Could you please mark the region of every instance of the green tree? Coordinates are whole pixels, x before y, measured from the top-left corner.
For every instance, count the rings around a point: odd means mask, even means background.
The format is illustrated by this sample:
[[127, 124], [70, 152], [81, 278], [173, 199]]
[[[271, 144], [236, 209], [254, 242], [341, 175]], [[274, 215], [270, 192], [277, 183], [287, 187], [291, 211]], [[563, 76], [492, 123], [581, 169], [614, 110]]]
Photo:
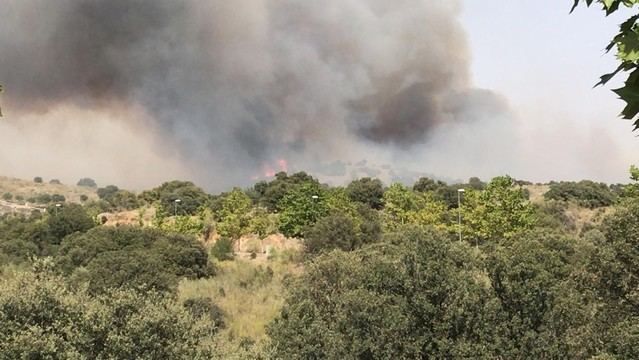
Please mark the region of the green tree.
[[96, 184], [95, 180], [94, 180], [90, 178], [83, 178], [78, 181], [77, 186], [93, 188], [97, 188], [97, 184]]
[[65, 238], [59, 249], [59, 254], [56, 258], [56, 264], [63, 273], [87, 282], [92, 293], [101, 293], [110, 288], [131, 288], [139, 290], [173, 291], [179, 279], [183, 277], [194, 279], [211, 276], [215, 270], [209, 262], [207, 253], [202, 244], [192, 237], [173, 233], [168, 233], [155, 229], [132, 227], [99, 227], [85, 233], [78, 233]]
[[187, 359], [211, 358], [214, 354], [207, 343], [215, 328], [208, 317], [194, 315], [174, 300], [156, 293], [141, 294], [125, 290], [113, 290], [96, 297], [91, 296], [83, 290], [70, 287], [63, 279], [48, 272], [39, 271], [35, 273], [19, 273], [7, 279], [0, 279], [2, 290], [0, 297], [0, 357], [4, 359]]
[[434, 226], [442, 228], [446, 227], [446, 212], [447, 208], [445, 204], [435, 200], [433, 194], [412, 191], [403, 185], [397, 183], [391, 185], [384, 195], [384, 224], [387, 231], [394, 231], [406, 225]]
[[313, 182], [309, 182], [301, 185], [296, 188], [284, 197], [279, 204], [280, 214], [280, 231], [285, 235], [291, 237], [299, 237], [303, 236], [305, 230], [328, 213], [327, 198], [327, 193], [325, 189], [318, 184]]
[[75, 204], [66, 204], [60, 207], [53, 206], [48, 209], [48, 215], [47, 222], [49, 230], [56, 244], [59, 244], [65, 236], [78, 232], [85, 232], [96, 226], [94, 221], [86, 212], [82, 206]]
[[535, 224], [534, 209], [528, 200], [523, 188], [516, 186], [513, 179], [507, 176], [493, 178], [487, 185], [485, 190], [481, 191], [469, 190], [465, 192], [462, 208], [465, 237], [473, 242], [478, 241], [495, 240], [499, 241], [509, 239], [518, 233], [532, 228]]
[[492, 344], [494, 318], [498, 313], [498, 303], [485, 283], [477, 274], [481, 271], [476, 258], [438, 234], [419, 232], [403, 233], [388, 244], [378, 245], [347, 253], [336, 251], [320, 256], [306, 266], [305, 273], [293, 282], [281, 313], [268, 329], [273, 345], [276, 358], [303, 359], [313, 358], [378, 359], [461, 358], [496, 358], [499, 354]]
[[158, 202], [163, 212], [167, 214], [172, 214], [176, 212], [180, 215], [195, 215], [204, 207], [209, 206], [210, 198], [208, 194], [191, 182], [187, 181], [176, 181], [166, 182], [154, 189], [145, 191], [140, 195], [140, 199], [149, 203], [154, 203]]
[[36, 176], [38, 177], [34, 177], [33, 181], [35, 182], [33, 183], [37, 183], [39, 184], [43, 183], [43, 181], [42, 177]]
[[354, 180], [347, 186], [346, 191], [351, 200], [365, 204], [374, 209], [381, 209], [383, 206], [383, 201], [384, 189], [381, 180], [367, 177], [355, 180]]
[[349, 216], [344, 214], [336, 213], [327, 216], [321, 219], [305, 233], [304, 243], [307, 252], [314, 254], [327, 250], [339, 249], [349, 251], [358, 248], [360, 244], [360, 238], [358, 232], [357, 226]]
[[224, 196], [221, 201], [221, 208], [217, 214], [218, 220], [217, 227], [217, 231], [221, 236], [233, 239], [237, 239], [246, 234], [250, 231], [250, 224], [252, 205], [252, 201], [245, 192], [238, 188], [234, 188], [232, 191]]

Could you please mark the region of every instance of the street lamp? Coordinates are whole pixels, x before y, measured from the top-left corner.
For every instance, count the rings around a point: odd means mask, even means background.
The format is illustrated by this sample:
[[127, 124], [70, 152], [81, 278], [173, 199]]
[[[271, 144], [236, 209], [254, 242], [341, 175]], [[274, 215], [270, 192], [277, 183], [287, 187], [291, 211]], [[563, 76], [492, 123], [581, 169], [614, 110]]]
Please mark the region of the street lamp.
[[319, 197], [318, 195], [312, 195], [312, 199], [316, 200], [320, 198]]
[[175, 199], [174, 202], [174, 217], [178, 216], [177, 215], [177, 209], [178, 203], [182, 202], [181, 201], [181, 199]]
[[56, 203], [58, 204], [55, 204], [56, 210], [56, 217], [58, 214], [58, 207], [59, 209], [62, 205], [60, 203]]
[[458, 231], [460, 244], [462, 242], [462, 238], [461, 219], [461, 196], [465, 191], [466, 190], [462, 188], [457, 190], [458, 198]]

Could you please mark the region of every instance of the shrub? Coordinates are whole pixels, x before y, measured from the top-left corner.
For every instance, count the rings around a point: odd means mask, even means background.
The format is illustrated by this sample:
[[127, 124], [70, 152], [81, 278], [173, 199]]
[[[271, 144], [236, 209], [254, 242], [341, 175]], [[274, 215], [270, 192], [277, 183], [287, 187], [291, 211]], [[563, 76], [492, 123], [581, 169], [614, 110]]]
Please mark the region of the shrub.
[[51, 196], [51, 202], [58, 203], [62, 203], [66, 201], [66, 200], [65, 196], [58, 194], [54, 194], [52, 195]]
[[307, 252], [314, 254], [320, 253], [321, 251], [337, 249], [346, 250], [353, 250], [359, 246], [360, 240], [356, 226], [351, 218], [342, 214], [333, 214], [319, 220], [310, 230], [306, 232], [304, 242]]
[[195, 318], [206, 318], [214, 325], [215, 329], [224, 329], [225, 327], [224, 313], [222, 309], [214, 303], [212, 299], [207, 297], [198, 297], [196, 298], [191, 298], [184, 301], [184, 306]]
[[590, 208], [594, 208], [612, 205], [615, 202], [616, 198], [610, 188], [605, 183], [598, 183], [588, 180], [584, 180], [579, 182], [555, 182], [551, 183], [550, 188], [544, 195], [545, 200], [551, 200], [574, 201], [581, 206]]
[[61, 181], [58, 179], [53, 179], [49, 181], [49, 184], [57, 185], [61, 185]]
[[85, 232], [92, 228], [96, 225], [92, 218], [87, 214], [83, 207], [77, 204], [69, 204], [59, 207], [51, 207], [47, 210], [50, 215], [47, 219], [49, 230], [54, 240], [54, 243], [59, 244], [65, 236], [78, 232]]
[[96, 184], [95, 180], [94, 180], [90, 178], [83, 178], [78, 181], [77, 186], [95, 188], [97, 188], [97, 184]]
[[84, 194], [80, 195], [80, 201], [82, 202], [86, 202], [88, 200], [88, 196]]
[[86, 277], [91, 292], [96, 293], [104, 292], [107, 288], [133, 288], [144, 291], [151, 290], [169, 292], [174, 290], [179, 279], [183, 277], [194, 279], [212, 276], [215, 270], [209, 262], [207, 253], [202, 244], [192, 237], [169, 233], [154, 229], [124, 226], [115, 228], [109, 227], [99, 227], [85, 233], [79, 233], [64, 239], [60, 248], [57, 263], [61, 271], [66, 274], [73, 274], [77, 269], [86, 268]]
[[382, 182], [378, 179], [364, 178], [352, 181], [347, 187], [346, 191], [351, 200], [365, 204], [374, 209], [381, 209], [383, 206], [383, 199], [384, 191]]
[[[187, 181], [173, 181], [167, 182], [156, 188], [140, 194], [140, 199], [148, 203], [159, 202], [163, 212], [167, 214], [174, 214], [175, 211], [179, 215], [195, 215], [203, 208], [208, 206], [210, 199], [208, 194], [191, 182]], [[178, 204], [175, 200], [179, 200]]]
[[217, 240], [211, 249], [211, 255], [215, 258], [220, 261], [226, 261], [233, 260], [235, 256], [233, 248], [233, 240], [228, 238], [222, 237]]
[[40, 183], [39, 184], [43, 183], [43, 181], [42, 177], [34, 177], [33, 181], [36, 183]]
[[12, 200], [13, 198], [13, 194], [12, 194], [8, 192], [2, 195], [2, 199], [8, 201]]
[[71, 287], [60, 277], [40, 271], [36, 273], [22, 273], [0, 281], [3, 290], [0, 294], [0, 347], [3, 359], [189, 359], [212, 358], [214, 354], [206, 344], [209, 340], [214, 326], [209, 319], [203, 316], [194, 316], [181, 304], [168, 297], [155, 293], [140, 294], [133, 291], [111, 290], [97, 297], [92, 296], [81, 288], [77, 289]]

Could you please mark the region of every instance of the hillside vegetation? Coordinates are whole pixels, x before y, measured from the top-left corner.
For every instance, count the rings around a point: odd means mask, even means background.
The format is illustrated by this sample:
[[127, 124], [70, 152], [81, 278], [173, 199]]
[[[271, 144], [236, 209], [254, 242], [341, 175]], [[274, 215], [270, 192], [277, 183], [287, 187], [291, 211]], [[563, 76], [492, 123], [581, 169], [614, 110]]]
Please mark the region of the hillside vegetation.
[[368, 178], [358, 179], [343, 187], [328, 187], [306, 173], [278, 173], [272, 180], [259, 182], [247, 189], [235, 188], [220, 194], [209, 194], [191, 182], [173, 181], [137, 194], [112, 185], [101, 187], [77, 187], [10, 180], [12, 195], [57, 189], [66, 199], [36, 206], [46, 211], [5, 213], [0, 219], [0, 280], [5, 291], [0, 298], [0, 354], [10, 354], [8, 358], [142, 358], [332, 359], [447, 358], [636, 358], [639, 283], [639, 184], [609, 185], [583, 181], [534, 185], [505, 176], [484, 182], [476, 178], [456, 185], [422, 177], [411, 187]]

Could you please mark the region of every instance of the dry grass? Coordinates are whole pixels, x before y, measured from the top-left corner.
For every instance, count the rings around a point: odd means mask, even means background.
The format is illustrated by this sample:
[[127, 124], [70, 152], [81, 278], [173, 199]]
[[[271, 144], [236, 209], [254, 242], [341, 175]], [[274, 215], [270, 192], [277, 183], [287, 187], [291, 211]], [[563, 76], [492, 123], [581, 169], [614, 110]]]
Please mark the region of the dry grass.
[[543, 195], [549, 190], [550, 186], [548, 185], [525, 185], [527, 186], [522, 186], [529, 191], [530, 196], [529, 198], [530, 202], [538, 204], [539, 203], [543, 203], [545, 200]]
[[283, 304], [284, 279], [300, 272], [300, 268], [298, 264], [275, 260], [259, 261], [238, 259], [234, 261], [218, 263], [219, 270], [217, 275], [211, 279], [185, 280], [180, 284], [178, 293], [181, 301], [196, 297], [209, 297], [224, 311], [226, 328], [221, 331], [218, 336], [222, 342], [231, 343], [238, 343], [243, 339], [249, 338], [255, 341], [260, 342], [266, 338], [266, 327], [278, 314]]
[[36, 183], [30, 180], [24, 180], [0, 176], [0, 195], [7, 193], [13, 194], [14, 198], [19, 195], [26, 199], [42, 194], [57, 194], [65, 196], [67, 202], [81, 203], [80, 199], [81, 195], [85, 195], [91, 200], [96, 200], [97, 198], [96, 190], [92, 188], [61, 184], [50, 184], [45, 181], [45, 183]]

